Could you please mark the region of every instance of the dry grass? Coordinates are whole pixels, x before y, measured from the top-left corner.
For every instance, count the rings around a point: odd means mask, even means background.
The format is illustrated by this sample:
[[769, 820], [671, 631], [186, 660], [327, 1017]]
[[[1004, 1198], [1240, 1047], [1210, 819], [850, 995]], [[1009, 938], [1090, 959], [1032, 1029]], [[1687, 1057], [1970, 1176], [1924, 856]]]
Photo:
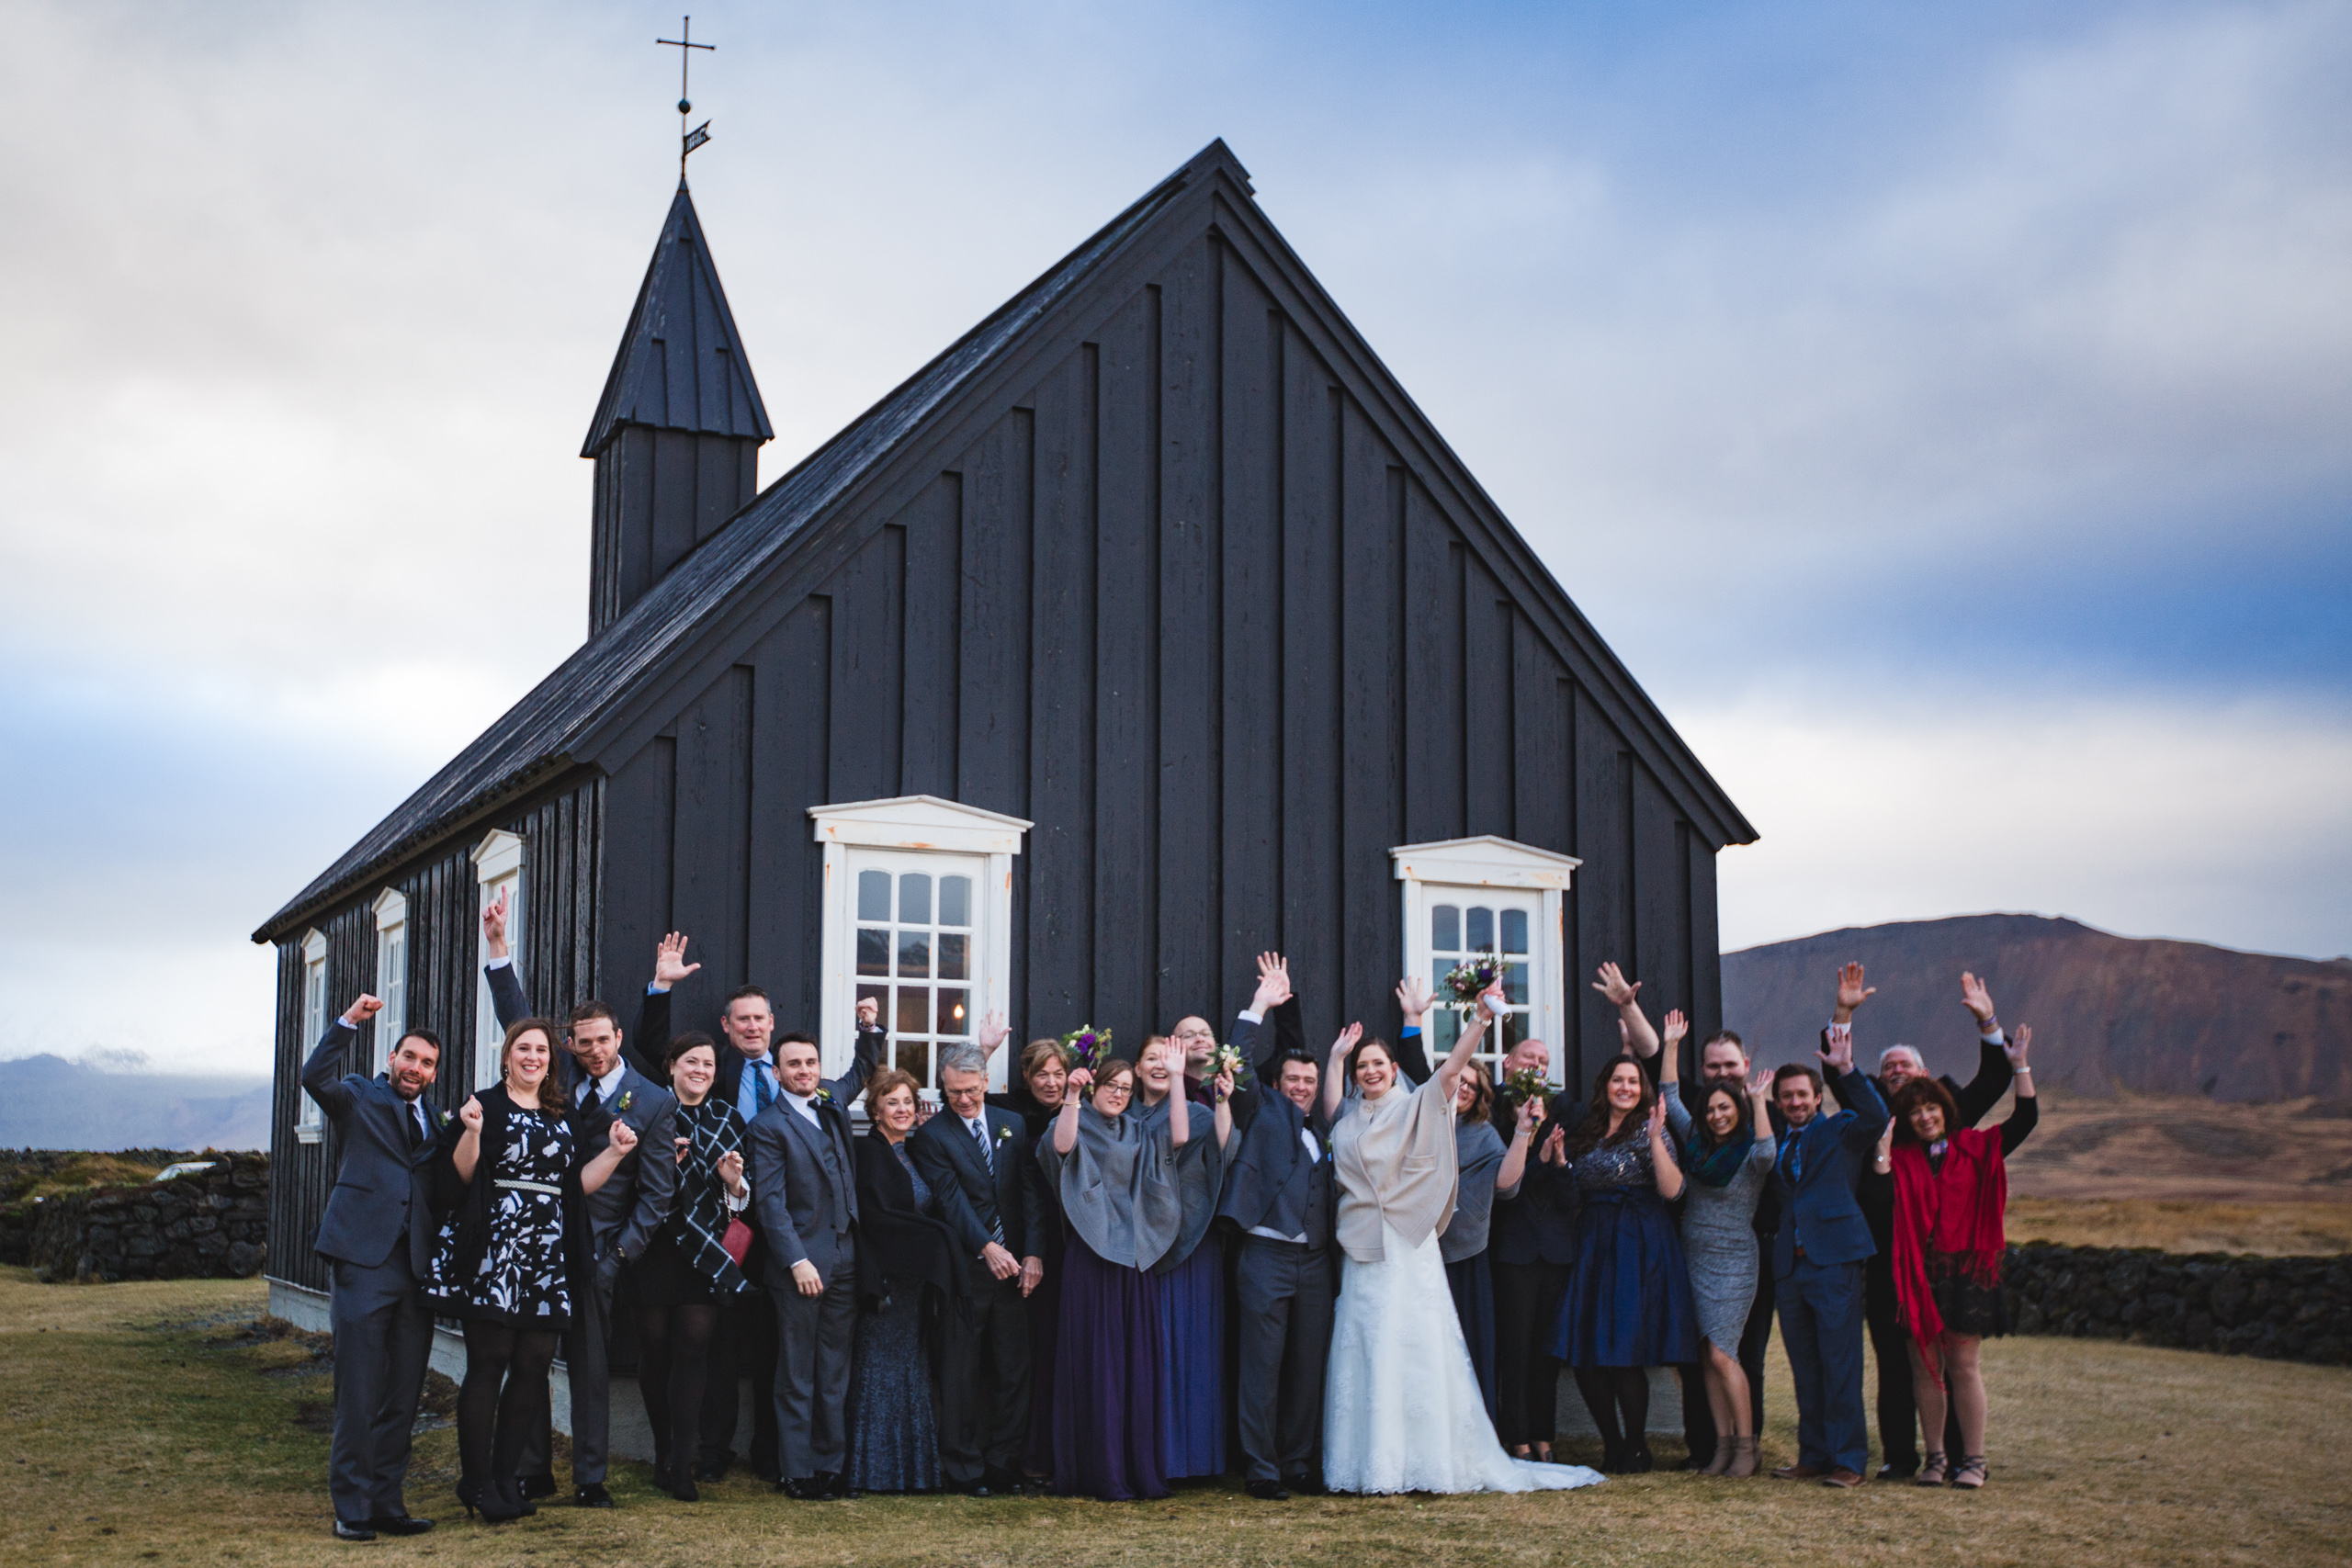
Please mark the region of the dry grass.
[[[2219, 1102], [2193, 1097], [2124, 1096], [2092, 1099], [2061, 1091], [2041, 1096], [2040, 1126], [2010, 1163], [2013, 1196], [2095, 1201], [2132, 1201], [2240, 1204], [2305, 1203], [2352, 1204], [2352, 1108], [2308, 1100], [2264, 1105]], [[2008, 1114], [2006, 1100], [1987, 1125]]]
[[2223, 1252], [2287, 1257], [2352, 1253], [2352, 1203], [2226, 1204], [2158, 1200], [2077, 1201], [2013, 1197], [2007, 1213], [2007, 1234], [2011, 1241], [2044, 1240], [2070, 1245], [2111, 1247], [2154, 1247], [2177, 1253]]
[[[1994, 1484], [1975, 1496], [1876, 1483], [1848, 1495], [1766, 1480], [1717, 1483], [1674, 1472], [1618, 1479], [1588, 1492], [1526, 1498], [1316, 1499], [1266, 1506], [1226, 1488], [1188, 1491], [1168, 1504], [1112, 1506], [1061, 1500], [880, 1499], [800, 1506], [738, 1479], [688, 1508], [649, 1492], [642, 1466], [624, 1467], [609, 1515], [559, 1508], [499, 1530], [454, 1517], [451, 1432], [422, 1437], [412, 1506], [448, 1522], [420, 1540], [377, 1542], [364, 1555], [386, 1566], [434, 1558], [479, 1565], [859, 1563], [1384, 1564], [1657, 1563], [1663, 1567], [1937, 1562], [2082, 1565], [2342, 1562], [2352, 1554], [2352, 1507], [2334, 1446], [2311, 1435], [2334, 1431], [2352, 1398], [2352, 1372], [2069, 1340], [2013, 1339], [1988, 1348], [1994, 1403]], [[328, 1387], [303, 1342], [247, 1332], [263, 1303], [257, 1286], [220, 1281], [46, 1287], [10, 1269], [0, 1280], [0, 1558], [28, 1567], [71, 1563], [310, 1564], [345, 1552], [328, 1539], [321, 1410]], [[1784, 1460], [1791, 1450], [1791, 1402], [1778, 1355], [1770, 1450]]]

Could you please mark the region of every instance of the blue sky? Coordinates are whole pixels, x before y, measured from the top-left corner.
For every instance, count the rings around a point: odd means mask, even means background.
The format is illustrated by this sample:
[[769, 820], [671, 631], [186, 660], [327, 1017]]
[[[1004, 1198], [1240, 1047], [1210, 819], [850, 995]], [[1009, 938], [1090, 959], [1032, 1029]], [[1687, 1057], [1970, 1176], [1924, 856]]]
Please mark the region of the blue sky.
[[[2070, 914], [2113, 930], [2325, 956], [2352, 950], [2352, 6], [703, 6], [694, 98], [717, 137], [695, 160], [695, 195], [778, 433], [761, 470], [773, 477], [1214, 135], [1250, 166], [1266, 209], [1758, 827], [1763, 841], [1724, 856], [1724, 933], [1735, 947], [1847, 923], [2004, 908]], [[0, 1053], [139, 1047], [228, 1066], [266, 1061], [269, 964], [243, 933], [577, 644], [584, 621], [588, 466], [574, 457], [673, 178], [674, 17], [616, 5], [60, 5], [24, 0], [0, 77]]]

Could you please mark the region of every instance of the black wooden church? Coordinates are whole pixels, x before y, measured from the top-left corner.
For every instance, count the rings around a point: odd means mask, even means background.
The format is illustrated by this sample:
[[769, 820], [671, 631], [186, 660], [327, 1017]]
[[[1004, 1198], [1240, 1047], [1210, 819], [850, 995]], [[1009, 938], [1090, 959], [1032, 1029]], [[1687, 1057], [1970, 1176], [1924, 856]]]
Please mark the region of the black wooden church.
[[386, 997], [379, 1055], [402, 1023], [433, 1027], [451, 1043], [433, 1096], [451, 1107], [495, 1074], [496, 1032], [479, 976], [478, 907], [503, 886], [519, 903], [517, 953], [543, 1009], [601, 994], [630, 1017], [662, 931], [685, 931], [704, 970], [681, 989], [679, 1026], [713, 1027], [725, 991], [751, 980], [843, 1063], [857, 997], [878, 996], [900, 1061], [927, 1080], [936, 1049], [1002, 1009], [1020, 1040], [1093, 1021], [1133, 1042], [1193, 1011], [1221, 1021], [1248, 1000], [1261, 948], [1287, 953], [1316, 1036], [1353, 1019], [1393, 1032], [1395, 980], [1494, 947], [1514, 961], [1512, 1035], [1541, 1034], [1565, 1077], [1618, 1048], [1613, 1015], [1586, 984], [1601, 960], [1621, 962], [1657, 1009], [1684, 1006], [1701, 1039], [1719, 1022], [1715, 852], [1755, 833], [1255, 204], [1248, 174], [1221, 141], [1210, 145], [763, 491], [755, 454], [773, 434], [690, 197], [679, 187], [582, 452], [595, 463], [589, 637], [572, 656], [254, 933], [278, 949], [273, 1277], [312, 1292], [327, 1284], [309, 1249], [329, 1170], [297, 1071], [329, 1018], [362, 989]]

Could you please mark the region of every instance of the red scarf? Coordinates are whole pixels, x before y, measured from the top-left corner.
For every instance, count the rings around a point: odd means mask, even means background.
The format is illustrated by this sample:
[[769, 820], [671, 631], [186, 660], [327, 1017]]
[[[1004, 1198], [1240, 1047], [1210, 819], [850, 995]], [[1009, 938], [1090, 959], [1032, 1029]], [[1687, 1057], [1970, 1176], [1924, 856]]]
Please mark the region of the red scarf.
[[1959, 1254], [1967, 1276], [1982, 1285], [1996, 1284], [2005, 1247], [2006, 1171], [1999, 1132], [1964, 1129], [1950, 1137], [1939, 1170], [1931, 1168], [1925, 1147], [1916, 1143], [1897, 1143], [1890, 1152], [1894, 1188], [1893, 1269], [1900, 1315], [1939, 1387], [1942, 1387], [1940, 1345], [1944, 1326], [1929, 1284], [1928, 1261], [1931, 1253]]

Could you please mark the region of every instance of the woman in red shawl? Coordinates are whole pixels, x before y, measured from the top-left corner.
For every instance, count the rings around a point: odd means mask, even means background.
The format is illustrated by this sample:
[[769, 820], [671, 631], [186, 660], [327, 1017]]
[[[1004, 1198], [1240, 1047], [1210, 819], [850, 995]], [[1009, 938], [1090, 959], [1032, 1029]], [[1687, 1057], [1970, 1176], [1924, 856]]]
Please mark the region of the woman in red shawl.
[[1981, 1339], [2009, 1330], [2000, 1283], [2007, 1193], [2006, 1159], [2025, 1139], [2039, 1119], [2033, 1081], [2027, 1060], [2031, 1031], [2021, 1026], [2006, 1048], [2015, 1077], [2015, 1109], [1997, 1133], [1959, 1126], [1956, 1103], [1942, 1084], [1924, 1075], [1911, 1079], [1894, 1097], [1888, 1136], [1880, 1146], [1877, 1169], [1892, 1175], [1894, 1193], [1893, 1264], [1899, 1314], [1909, 1335], [1916, 1399], [1923, 1429], [1931, 1441], [1944, 1433], [1947, 1400], [1953, 1405], [1965, 1449], [1955, 1467], [1942, 1451], [1928, 1451], [1915, 1484], [1981, 1488], [1988, 1475], [1984, 1450], [1986, 1406], [1979, 1359]]

